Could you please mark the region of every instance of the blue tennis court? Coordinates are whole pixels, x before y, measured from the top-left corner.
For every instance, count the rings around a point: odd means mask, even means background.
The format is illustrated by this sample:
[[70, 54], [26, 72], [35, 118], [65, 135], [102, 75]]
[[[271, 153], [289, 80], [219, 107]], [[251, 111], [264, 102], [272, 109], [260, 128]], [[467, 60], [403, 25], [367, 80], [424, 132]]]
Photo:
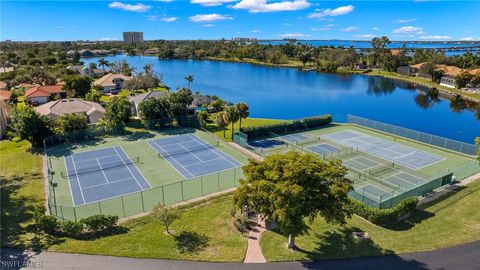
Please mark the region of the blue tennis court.
[[420, 169], [438, 162], [444, 160], [445, 158], [410, 147], [382, 139], [359, 132], [351, 130], [346, 130], [324, 135], [322, 137], [350, 147], [355, 147], [359, 150], [392, 162], [414, 169]]
[[213, 173], [230, 169], [241, 166], [239, 162], [220, 151], [213, 146], [194, 135], [189, 134], [182, 135], [150, 141], [148, 143], [181, 174], [186, 178], [189, 179]]
[[260, 151], [263, 149], [273, 148], [274, 147], [278, 146], [282, 146], [286, 145], [286, 143], [278, 140], [272, 139], [261, 139], [263, 140], [252, 141], [254, 142], [249, 142], [249, 144], [251, 147]]
[[297, 142], [309, 139], [308, 137], [307, 137], [302, 134], [296, 133], [298, 134], [290, 134], [281, 136], [278, 138], [291, 142]]
[[77, 206], [103, 200], [151, 188], [150, 184], [147, 181], [129, 158], [122, 148], [117, 146], [103, 149], [72, 154], [64, 157], [67, 173], [67, 177], [70, 187], [74, 206]]
[[328, 144], [317, 144], [319, 145], [315, 145], [307, 148], [314, 152], [321, 155], [337, 151], [340, 150], [335, 147]]

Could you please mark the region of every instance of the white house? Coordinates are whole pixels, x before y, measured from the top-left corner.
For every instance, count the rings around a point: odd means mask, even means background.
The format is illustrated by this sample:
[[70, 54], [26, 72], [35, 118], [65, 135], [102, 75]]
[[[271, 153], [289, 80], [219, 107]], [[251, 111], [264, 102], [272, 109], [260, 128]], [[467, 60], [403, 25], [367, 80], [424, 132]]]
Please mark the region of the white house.
[[98, 122], [103, 117], [105, 113], [105, 109], [101, 105], [97, 103], [74, 98], [70, 98], [66, 99], [62, 99], [46, 103], [35, 108], [38, 113], [52, 118], [63, 116], [70, 113], [77, 114], [86, 114], [88, 122], [93, 124]]

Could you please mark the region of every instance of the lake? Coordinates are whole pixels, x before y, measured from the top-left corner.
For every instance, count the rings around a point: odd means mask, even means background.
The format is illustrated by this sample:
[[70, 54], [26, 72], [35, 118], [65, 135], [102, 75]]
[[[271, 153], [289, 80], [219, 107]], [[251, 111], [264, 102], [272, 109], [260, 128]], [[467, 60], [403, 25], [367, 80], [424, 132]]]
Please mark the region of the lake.
[[[480, 135], [480, 122], [471, 110], [452, 110], [449, 100], [440, 99], [436, 102], [429, 102], [421, 92], [407, 83], [390, 79], [357, 75], [343, 75], [301, 71], [291, 68], [268, 67], [259, 65], [210, 61], [182, 60], [161, 60], [152, 56], [135, 56], [118, 55], [104, 58], [109, 61], [125, 60], [139, 72], [145, 64], [152, 64], [157, 74], [162, 74], [164, 83], [173, 88], [186, 86], [187, 82], [184, 78], [189, 73], [195, 77], [191, 89], [206, 94], [215, 95], [232, 102], [245, 101], [250, 107], [250, 117], [282, 119], [296, 119], [308, 116], [330, 113], [335, 116], [355, 115], [466, 142], [473, 143], [475, 137]], [[89, 62], [97, 62], [98, 58], [83, 59], [87, 66]]]

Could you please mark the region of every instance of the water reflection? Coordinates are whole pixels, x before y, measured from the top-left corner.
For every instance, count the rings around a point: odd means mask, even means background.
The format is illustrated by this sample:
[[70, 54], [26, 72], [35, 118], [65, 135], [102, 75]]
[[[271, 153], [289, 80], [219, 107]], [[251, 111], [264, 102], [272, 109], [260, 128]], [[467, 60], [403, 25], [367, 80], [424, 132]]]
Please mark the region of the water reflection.
[[419, 90], [418, 94], [414, 97], [415, 102], [420, 108], [424, 109], [428, 109], [432, 107], [435, 104], [440, 102], [438, 90], [434, 89], [430, 89], [425, 92], [425, 90]]
[[394, 92], [396, 87], [395, 81], [393, 80], [381, 77], [375, 77], [369, 77], [368, 80], [368, 85], [367, 92], [368, 94], [372, 94], [378, 96], [384, 95], [388, 95]]

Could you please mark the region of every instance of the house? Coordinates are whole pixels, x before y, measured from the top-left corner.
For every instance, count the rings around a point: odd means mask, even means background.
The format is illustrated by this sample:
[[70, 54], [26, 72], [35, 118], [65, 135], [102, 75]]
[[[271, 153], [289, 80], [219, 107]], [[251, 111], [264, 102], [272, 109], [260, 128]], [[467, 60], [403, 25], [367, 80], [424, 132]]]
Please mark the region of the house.
[[96, 80], [93, 84], [101, 87], [102, 89], [102, 93], [111, 93], [109, 92], [115, 93], [121, 90], [125, 81], [131, 80], [131, 76], [126, 76], [122, 74], [117, 74], [109, 73], [100, 78]]
[[443, 75], [440, 79], [440, 85], [445, 86], [451, 88], [456, 88], [456, 76], [463, 72], [463, 69], [459, 68], [455, 66], [439, 65], [437, 65], [436, 68], [443, 71]]
[[91, 52], [96, 56], [108, 56], [106, 55], [110, 54], [110, 50], [92, 50]]
[[82, 74], [83, 65], [75, 65], [71, 66], [67, 66], [67, 68], [66, 69], [74, 72], [80, 74]]
[[158, 54], [159, 53], [159, 49], [157, 48], [152, 48], [150, 49], [146, 49], [143, 53], [143, 54], [150, 55]]
[[0, 100], [5, 101], [3, 102], [8, 103], [10, 100], [12, 92], [7, 90], [0, 90]]
[[56, 118], [70, 113], [79, 114], [85, 114], [89, 123], [95, 124], [104, 116], [105, 110], [100, 104], [75, 98], [71, 98], [67, 99], [62, 99], [46, 103], [34, 108], [38, 113], [52, 118]]
[[87, 67], [83, 67], [81, 73], [83, 75], [90, 76], [92, 78], [98, 78], [104, 76], [106, 72], [102, 69], [98, 69], [91, 70], [91, 69]]
[[354, 69], [361, 70], [367, 70], [368, 68], [368, 66], [362, 63], [358, 63], [354, 65]]
[[205, 104], [209, 104], [215, 99], [211, 98], [213, 97], [207, 96], [197, 94], [192, 97], [194, 98], [190, 107], [200, 107]]
[[95, 56], [93, 52], [89, 50], [85, 49], [79, 51], [81, 57], [93, 57]]
[[167, 95], [167, 93], [162, 91], [152, 91], [150, 92], [149, 92], [133, 96], [129, 96], [128, 98], [129, 100], [132, 104], [132, 115], [134, 116], [138, 116], [139, 112], [139, 106], [141, 102], [149, 98], [153, 98], [158, 99]]
[[412, 66], [401, 66], [397, 68], [397, 73], [401, 75], [408, 76], [416, 76], [418, 74], [419, 70], [419, 68]]
[[66, 91], [63, 90], [63, 85], [59, 84], [55, 84], [57, 85], [39, 86], [34, 86], [28, 89], [25, 94], [25, 100], [29, 102], [29, 103], [33, 105], [37, 105], [45, 103], [57, 96], [61, 98], [65, 98], [66, 96]]
[[66, 52], [67, 56], [72, 57], [74, 56], [76, 51], [74, 50], [70, 50]]

